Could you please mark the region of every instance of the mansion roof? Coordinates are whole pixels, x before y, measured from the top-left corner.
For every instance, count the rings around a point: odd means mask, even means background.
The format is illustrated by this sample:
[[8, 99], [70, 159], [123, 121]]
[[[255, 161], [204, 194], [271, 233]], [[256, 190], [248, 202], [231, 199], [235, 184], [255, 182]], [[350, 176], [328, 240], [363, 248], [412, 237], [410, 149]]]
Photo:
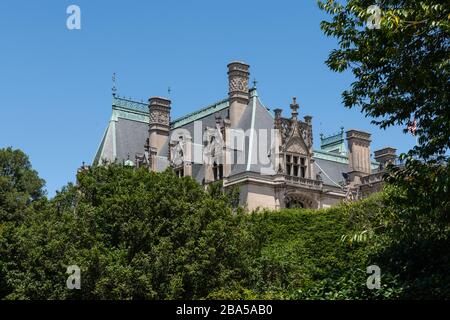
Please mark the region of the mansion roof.
[[[101, 163], [102, 159], [114, 159], [119, 162], [124, 162], [128, 160], [134, 161], [136, 154], [142, 154], [148, 137], [149, 123], [149, 117], [148, 104], [130, 99], [114, 95], [112, 99], [112, 114], [108, 125], [94, 159], [94, 164]], [[342, 127], [341, 133], [328, 137], [321, 137], [321, 148], [313, 151], [313, 158], [316, 172], [320, 172], [320, 176], [324, 184], [331, 186], [340, 186], [344, 179], [344, 175], [348, 170], [348, 157], [345, 147]], [[170, 122], [170, 130], [185, 129], [192, 133], [194, 129], [194, 121], [201, 121], [204, 127], [214, 127], [218, 118], [224, 119], [228, 117], [229, 107], [229, 99], [224, 99], [174, 120]], [[268, 129], [274, 127], [274, 115], [261, 103], [256, 89], [252, 89], [250, 101], [240, 120], [239, 127], [244, 130], [251, 129]], [[247, 152], [244, 164], [234, 164], [231, 169], [231, 174], [238, 174], [244, 172], [260, 172], [261, 167], [251, 163], [252, 152]], [[167, 157], [169, 146], [167, 145], [159, 151], [157, 167], [163, 170], [169, 163]], [[192, 175], [200, 182], [203, 178], [204, 173], [200, 165], [194, 165]], [[252, 138], [245, 140], [245, 150], [252, 150]], [[372, 161], [372, 167], [375, 173], [378, 167], [378, 163]], [[271, 146], [270, 140], [267, 146]]]

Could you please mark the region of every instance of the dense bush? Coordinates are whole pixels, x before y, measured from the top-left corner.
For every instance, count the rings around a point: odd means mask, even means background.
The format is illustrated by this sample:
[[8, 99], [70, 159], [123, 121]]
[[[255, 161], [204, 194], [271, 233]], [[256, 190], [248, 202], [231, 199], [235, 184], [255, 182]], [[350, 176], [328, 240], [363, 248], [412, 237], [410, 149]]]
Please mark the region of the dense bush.
[[[366, 299], [395, 298], [400, 296], [401, 288], [395, 285], [396, 277], [382, 273], [383, 280], [380, 290], [369, 290], [366, 283], [368, 278], [367, 267], [371, 265], [379, 265], [383, 273], [384, 266], [379, 263], [374, 254], [377, 246], [375, 239], [380, 231], [378, 227], [381, 217], [388, 208], [384, 208], [382, 195], [377, 195], [366, 200], [351, 204], [343, 204], [334, 208], [322, 210], [308, 210], [290, 209], [277, 212], [266, 211], [253, 213], [247, 217], [243, 226], [253, 237], [253, 250], [249, 250], [254, 257], [251, 267], [253, 271], [251, 279], [247, 279], [247, 289], [237, 288], [213, 293], [212, 297], [219, 298], [302, 299]], [[368, 228], [369, 237], [358, 237], [363, 228]]]

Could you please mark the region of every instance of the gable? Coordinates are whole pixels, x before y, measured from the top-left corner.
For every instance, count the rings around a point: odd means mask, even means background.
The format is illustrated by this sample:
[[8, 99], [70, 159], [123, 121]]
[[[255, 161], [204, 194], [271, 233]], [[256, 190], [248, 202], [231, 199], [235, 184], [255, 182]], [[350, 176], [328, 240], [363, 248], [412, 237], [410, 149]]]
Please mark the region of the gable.
[[301, 138], [299, 137], [292, 137], [287, 144], [286, 148], [286, 152], [292, 153], [296, 153], [306, 155], [308, 155], [308, 152], [305, 144]]

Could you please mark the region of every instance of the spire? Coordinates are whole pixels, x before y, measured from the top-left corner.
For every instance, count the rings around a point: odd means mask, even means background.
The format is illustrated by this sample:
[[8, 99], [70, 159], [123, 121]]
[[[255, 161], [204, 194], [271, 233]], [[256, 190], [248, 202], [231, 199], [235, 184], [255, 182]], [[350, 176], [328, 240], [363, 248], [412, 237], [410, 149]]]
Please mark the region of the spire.
[[297, 119], [299, 106], [297, 103], [297, 98], [295, 97], [293, 97], [293, 101], [291, 105], [290, 106], [290, 107], [292, 111], [292, 119]]
[[249, 91], [250, 95], [250, 98], [258, 97], [259, 96], [257, 90], [257, 83], [258, 83], [255, 77], [253, 81], [253, 85], [252, 87]]
[[258, 82], [257, 82], [256, 78], [254, 78], [253, 83], [253, 88], [256, 89], [257, 85]]

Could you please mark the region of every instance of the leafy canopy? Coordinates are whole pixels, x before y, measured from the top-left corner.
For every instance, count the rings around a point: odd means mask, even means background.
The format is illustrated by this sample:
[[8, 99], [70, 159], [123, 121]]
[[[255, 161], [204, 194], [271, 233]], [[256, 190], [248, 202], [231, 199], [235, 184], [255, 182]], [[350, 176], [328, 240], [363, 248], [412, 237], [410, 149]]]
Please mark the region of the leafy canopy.
[[4, 149], [0, 149], [0, 223], [7, 221], [17, 221], [23, 218], [24, 212], [31, 203], [43, 197], [44, 193], [43, 189], [45, 182], [40, 178], [35, 170], [33, 170], [28, 157], [21, 150], [14, 150], [10, 147]]
[[[179, 178], [170, 170], [163, 173], [152, 173], [143, 168], [137, 169], [114, 165], [98, 167], [78, 173], [78, 185], [69, 185], [44, 207], [30, 213], [20, 226], [10, 225], [0, 232], [0, 276], [3, 269], [6, 290], [2, 296], [8, 299], [187, 299], [205, 297], [209, 291], [244, 277], [246, 270], [242, 253], [247, 240], [238, 227], [241, 214], [237, 212], [233, 213], [226, 195], [213, 197], [192, 178]], [[67, 290], [66, 285], [66, 268], [72, 264], [81, 268], [81, 290]]]
[[[416, 118], [417, 123], [417, 133], [419, 137], [419, 146], [414, 147], [414, 153], [425, 159], [437, 157], [443, 159], [450, 146], [450, 110], [449, 103], [450, 83], [449, 79], [450, 71], [450, 7], [447, 0], [382, 0], [378, 1], [368, 0], [349, 0], [342, 5], [342, 1], [326, 0], [318, 2], [320, 8], [331, 15], [331, 20], [321, 22], [321, 27], [325, 34], [338, 39], [338, 47], [330, 53], [326, 63], [333, 70], [339, 72], [349, 69], [353, 72], [355, 79], [350, 88], [343, 93], [343, 103], [348, 108], [359, 107], [365, 115], [373, 118], [373, 123], [385, 128], [394, 125], [404, 126], [406, 132], [408, 123]], [[375, 28], [371, 29], [367, 28], [367, 20], [374, 18], [368, 8], [376, 3], [381, 11], [380, 29]]]

